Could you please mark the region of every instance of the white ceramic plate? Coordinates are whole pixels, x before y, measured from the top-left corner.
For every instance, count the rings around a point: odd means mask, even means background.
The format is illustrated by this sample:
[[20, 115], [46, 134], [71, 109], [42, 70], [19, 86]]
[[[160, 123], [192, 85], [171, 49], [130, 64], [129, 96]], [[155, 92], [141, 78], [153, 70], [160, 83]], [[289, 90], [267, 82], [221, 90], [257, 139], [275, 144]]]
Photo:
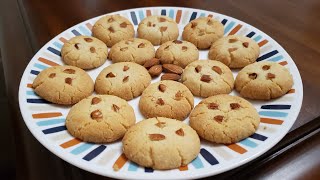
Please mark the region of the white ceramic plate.
[[[171, 17], [178, 23], [181, 35], [184, 26], [191, 20], [201, 16], [211, 16], [224, 24], [225, 28], [225, 35], [236, 34], [249, 37], [259, 43], [261, 53], [257, 61], [272, 61], [280, 63], [290, 70], [294, 80], [294, 84], [293, 88], [289, 93], [282, 97], [271, 101], [251, 101], [261, 116], [261, 123], [256, 133], [248, 138], [238, 143], [230, 145], [220, 145], [212, 144], [202, 141], [200, 155], [187, 166], [172, 170], [160, 171], [141, 167], [127, 160], [122, 154], [120, 141], [108, 144], [93, 144], [82, 142], [74, 138], [66, 132], [65, 122], [65, 118], [70, 107], [50, 104], [36, 95], [30, 85], [38, 73], [47, 67], [58, 65], [63, 65], [60, 55], [60, 51], [63, 44], [66, 40], [78, 35], [91, 35], [91, 27], [96, 22], [99, 17], [88, 20], [72, 27], [58, 35], [50, 41], [43, 47], [39, 51], [31, 60], [26, 68], [20, 83], [19, 96], [19, 102], [22, 115], [26, 124], [36, 139], [52, 152], [66, 161], [78, 167], [91, 172], [105, 176], [116, 178], [145, 179], [179, 179], [198, 178], [210, 176], [235, 168], [256, 158], [268, 150], [281, 140], [292, 126], [296, 119], [301, 107], [303, 94], [302, 81], [298, 70], [294, 62], [284, 49], [274, 40], [266, 34], [250, 25], [236, 19], [220, 14], [203, 10], [174, 7], [152, 7], [146, 8], [131, 9], [112, 13], [110, 14], [119, 14], [129, 19], [134, 24], [135, 30], [140, 21], [145, 17], [151, 15], [165, 15]], [[139, 97], [129, 102], [135, 111], [138, 122], [143, 119], [138, 107]], [[93, 70], [87, 71], [94, 80], [98, 74], [102, 69], [111, 64], [111, 61], [107, 61], [102, 67]], [[200, 52], [200, 59], [207, 59], [208, 55], [208, 50]], [[121, 169], [115, 172], [112, 167], [116, 164]], [[201, 98], [195, 98], [195, 105], [200, 102]], [[159, 78], [152, 81], [154, 82], [159, 81]], [[233, 71], [235, 77], [237, 72]], [[183, 122], [188, 123], [188, 119]]]

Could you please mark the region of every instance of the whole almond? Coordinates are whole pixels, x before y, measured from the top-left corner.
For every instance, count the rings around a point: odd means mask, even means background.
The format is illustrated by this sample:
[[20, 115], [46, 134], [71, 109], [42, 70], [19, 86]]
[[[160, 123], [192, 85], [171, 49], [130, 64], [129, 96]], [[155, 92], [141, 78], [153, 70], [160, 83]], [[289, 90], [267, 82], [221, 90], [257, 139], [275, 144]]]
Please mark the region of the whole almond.
[[153, 77], [159, 76], [162, 72], [162, 66], [160, 65], [155, 65], [153, 66], [148, 70], [149, 74]]
[[149, 139], [152, 141], [160, 141], [165, 139], [165, 136], [161, 134], [149, 134]]
[[172, 64], [163, 64], [163, 68], [165, 72], [178, 74], [182, 74], [183, 72], [183, 68], [180, 67], [180, 66]]
[[177, 74], [171, 73], [166, 73], [161, 76], [161, 80], [171, 80], [176, 81], [180, 80], [181, 76]]
[[208, 83], [213, 79], [209, 76], [211, 75], [202, 75], [200, 79], [200, 80], [204, 82]]
[[101, 99], [99, 97], [96, 97], [92, 98], [91, 104], [93, 105], [97, 104], [101, 102]]
[[166, 85], [162, 84], [161, 83], [158, 87], [158, 88], [161, 92], [165, 92], [166, 88]]
[[160, 60], [156, 58], [152, 58], [152, 59], [146, 61], [144, 65], [144, 67], [148, 69], [149, 68], [155, 65], [156, 65], [160, 64]]

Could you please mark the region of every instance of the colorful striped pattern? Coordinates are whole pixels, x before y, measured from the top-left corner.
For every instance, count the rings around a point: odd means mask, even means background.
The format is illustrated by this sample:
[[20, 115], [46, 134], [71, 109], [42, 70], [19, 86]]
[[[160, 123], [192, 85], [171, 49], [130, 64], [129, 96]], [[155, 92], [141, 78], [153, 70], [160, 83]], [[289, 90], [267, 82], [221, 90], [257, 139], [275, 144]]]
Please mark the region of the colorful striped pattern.
[[[221, 22], [225, 26], [224, 35], [230, 35], [239, 34], [251, 38], [258, 43], [259, 47], [262, 48], [261, 55], [256, 61], [269, 61], [276, 62], [282, 65], [287, 65], [288, 63], [285, 58], [278, 50], [274, 49], [265, 36], [256, 32], [251, 30], [243, 24], [239, 24], [234, 20], [222, 17], [218, 15], [209, 14], [206, 12], [196, 12], [191, 10], [173, 9], [168, 8], [159, 10], [151, 9], [143, 9], [128, 12], [125, 16], [131, 18], [132, 23], [136, 25], [148, 16], [159, 14], [167, 16], [173, 19], [178, 23], [187, 23], [199, 17], [213, 17]], [[118, 151], [111, 153], [112, 150], [105, 145], [101, 145], [82, 142], [80, 139], [72, 138], [66, 133], [65, 116], [60, 112], [52, 111], [54, 112], [36, 112], [31, 115], [35, 124], [40, 128], [44, 135], [48, 135], [57, 133], [57, 136], [61, 136], [58, 146], [67, 152], [79, 157], [84, 161], [89, 162], [96, 158], [103, 159], [99, 157], [109, 158], [116, 155]], [[256, 148], [268, 139], [267, 133], [258, 131], [249, 137], [237, 143], [219, 147], [219, 150], [203, 148], [200, 149], [200, 154], [189, 165], [180, 167], [178, 171], [190, 171], [190, 169], [200, 169], [219, 164], [221, 158], [228, 161], [233, 159], [235, 154], [240, 155], [248, 153], [252, 149]], [[87, 23], [83, 23], [75, 27], [67, 34], [52, 42], [50, 46], [46, 48], [46, 54], [44, 54], [34, 63], [30, 72], [31, 80], [43, 70], [49, 67], [62, 65], [61, 56], [61, 49], [64, 43], [74, 36], [85, 35], [91, 36], [93, 22]], [[280, 127], [284, 122], [290, 111], [292, 105], [288, 104], [265, 104], [260, 106], [259, 115], [261, 116], [260, 121], [267, 126]], [[114, 161], [113, 170], [126, 170], [132, 172], [138, 172], [152, 173], [155, 171], [151, 168], [142, 168], [127, 159], [123, 153]], [[51, 103], [41, 98], [31, 89], [28, 89], [25, 94], [27, 95], [26, 102], [32, 104], [49, 104]], [[295, 89], [291, 89], [287, 94], [291, 94], [295, 93]], [[29, 83], [25, 85], [32, 89], [32, 84]], [[127, 169], [123, 168], [128, 161]], [[106, 163], [100, 164], [105, 165]]]

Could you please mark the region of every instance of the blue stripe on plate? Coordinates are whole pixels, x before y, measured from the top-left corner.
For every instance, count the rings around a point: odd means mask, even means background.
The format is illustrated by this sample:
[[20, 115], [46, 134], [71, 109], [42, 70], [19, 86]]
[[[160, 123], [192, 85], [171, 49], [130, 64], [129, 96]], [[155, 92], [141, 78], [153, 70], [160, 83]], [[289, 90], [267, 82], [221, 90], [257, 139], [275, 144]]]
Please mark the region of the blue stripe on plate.
[[197, 12], [193, 12], [191, 16], [189, 21], [191, 21], [195, 19], [197, 15]]
[[226, 26], [224, 30], [224, 34], [225, 34], [230, 31], [230, 30], [235, 24], [235, 22], [231, 21], [233, 22], [231, 22]]
[[134, 162], [130, 162], [128, 167], [128, 171], [137, 171], [139, 166], [135, 163]]
[[197, 156], [196, 159], [195, 159], [190, 163], [197, 169], [199, 169], [204, 167], [202, 162], [200, 158]]
[[149, 168], [145, 167], [145, 172], [148, 173], [153, 173], [154, 170], [151, 168]]
[[36, 75], [37, 75], [41, 72], [35, 70], [31, 70], [30, 73]]
[[91, 32], [84, 26], [79, 26], [79, 30], [80, 30], [82, 34], [89, 36], [91, 35]]
[[272, 61], [275, 62], [283, 59], [284, 57], [281, 55], [268, 59], [268, 61]]
[[166, 10], [164, 9], [161, 10], [161, 15], [166, 16]]
[[142, 10], [140, 10], [139, 13], [139, 18], [141, 22], [144, 18], [144, 14]]
[[263, 105], [262, 104], [261, 109], [272, 109], [281, 110], [290, 109], [291, 107], [291, 105], [282, 105], [279, 104], [275, 105]]
[[206, 161], [212, 165], [219, 164], [218, 160], [209, 152], [205, 149], [203, 148], [201, 148], [200, 151], [200, 153]]
[[88, 143], [84, 143], [82, 144], [76, 148], [71, 151], [72, 154], [77, 155], [87, 150], [93, 146], [94, 146], [94, 144]]
[[253, 39], [256, 41], [257, 43], [262, 37], [263, 36], [259, 35]]
[[47, 50], [54, 54], [58, 55], [56, 56], [61, 56], [60, 51], [58, 51], [58, 50], [51, 47], [48, 47]]
[[39, 96], [33, 91], [26, 91], [26, 95], [35, 96]]
[[250, 38], [255, 35], [255, 32], [251, 31], [253, 32], [250, 32], [249, 34], [245, 35]]
[[51, 102], [49, 102], [43, 99], [27, 99], [27, 103], [33, 103], [46, 104], [51, 104]]
[[130, 13], [132, 20], [134, 24], [134, 25], [138, 25], [137, 19], [136, 15], [134, 11], [131, 11]]
[[34, 66], [35, 67], [39, 69], [43, 70], [49, 67], [46, 66], [41, 64], [35, 63]]
[[261, 111], [260, 110], [259, 115], [273, 117], [285, 117], [289, 114], [285, 112], [271, 111]]
[[253, 148], [257, 147], [257, 144], [249, 139], [247, 138], [239, 142], [240, 144]]
[[61, 118], [59, 119], [53, 119], [42, 121], [37, 122], [36, 124], [39, 126], [45, 126], [57, 124], [64, 123], [65, 122], [65, 118]]
[[96, 157], [103, 152], [106, 148], [106, 146], [104, 145], [100, 145], [100, 146], [96, 148], [90, 152], [85, 156], [83, 158], [84, 160], [89, 161], [90, 161]]
[[201, 13], [200, 16], [201, 17], [205, 17], [205, 13]]
[[275, 50], [273, 51], [272, 51], [259, 57], [256, 61], [261, 61], [273, 56], [279, 53], [277, 52], [279, 51]]
[[257, 140], [264, 141], [269, 137], [267, 137], [257, 133], [254, 133], [254, 134], [249, 137], [255, 139]]
[[169, 17], [173, 19], [174, 19], [174, 10], [172, 9], [170, 9], [169, 13]]
[[41, 131], [45, 134], [50, 134], [62, 131], [66, 130], [66, 126], [57, 126], [59, 127], [55, 127], [43, 130]]
[[80, 36], [81, 35], [78, 31], [74, 29], [75, 30], [70, 31], [76, 36]]
[[58, 42], [53, 42], [54, 47], [55, 46], [59, 49], [63, 48], [62, 47], [62, 44], [61, 44]]
[[226, 24], [228, 20], [226, 19], [224, 19], [220, 22], [224, 25]]

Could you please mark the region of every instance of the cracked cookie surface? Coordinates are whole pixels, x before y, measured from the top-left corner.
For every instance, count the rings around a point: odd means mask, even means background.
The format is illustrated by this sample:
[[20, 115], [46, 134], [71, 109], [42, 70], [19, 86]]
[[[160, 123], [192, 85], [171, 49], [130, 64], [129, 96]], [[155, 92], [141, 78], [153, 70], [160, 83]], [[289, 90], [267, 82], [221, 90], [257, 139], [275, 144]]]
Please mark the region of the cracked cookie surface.
[[93, 95], [82, 100], [71, 108], [67, 116], [66, 121], [66, 126], [70, 134], [75, 137], [86, 142], [101, 143], [113, 142], [123, 137], [125, 133], [135, 122], [135, 116], [133, 108], [124, 100], [118, 97], [110, 95]]
[[148, 16], [139, 23], [137, 33], [138, 31], [138, 37], [140, 38], [149, 40], [153, 45], [160, 45], [168, 41], [175, 40], [177, 39], [179, 35], [179, 31], [177, 23], [172, 19], [170, 17], [164, 16]]
[[78, 67], [82, 69], [92, 69], [100, 66], [105, 63], [106, 60], [108, 55], [108, 48], [103, 42], [96, 38], [88, 36], [77, 36], [72, 38], [64, 44], [61, 50], [61, 56], [63, 60], [66, 64]]
[[198, 135], [204, 139], [215, 143], [219, 143], [226, 144], [235, 143], [253, 134], [257, 129], [259, 125], [260, 121], [259, 115], [256, 110], [251, 103], [244, 99], [240, 97], [228, 95], [215, 95], [217, 96], [212, 96], [201, 101], [194, 109], [190, 115], [190, 126], [197, 131]]
[[170, 41], [163, 44], [157, 49], [156, 54], [156, 58], [160, 59], [162, 64], [173, 64], [178, 65], [184, 68], [190, 63], [199, 59], [199, 52], [197, 48], [194, 44], [191, 43], [186, 41], [174, 40], [175, 41]]
[[101, 40], [109, 47], [113, 46], [113, 45], [122, 40], [128, 39], [134, 37], [135, 33], [132, 23], [126, 18], [122, 16], [118, 15], [106, 15], [99, 19], [94, 25], [92, 29], [92, 32], [93, 36]]
[[209, 59], [216, 60], [220, 61], [226, 65], [231, 68], [242, 68], [250, 64], [254, 63], [259, 56], [260, 52], [260, 48], [256, 42], [250, 38], [242, 36], [236, 35], [229, 35], [231, 36], [224, 37], [220, 39], [213, 43], [211, 47], [208, 55]]
[[82, 99], [91, 95], [93, 91], [94, 87], [93, 81], [89, 75], [83, 70], [79, 68], [72, 66], [55, 66], [46, 69], [40, 72], [37, 76], [33, 82], [32, 86], [35, 92], [40, 96], [46, 100], [50, 102], [58, 104], [69, 105], [74, 104], [78, 102]]
[[146, 118], [159, 117], [165, 117], [174, 119], [183, 120], [187, 117], [193, 108], [194, 104], [194, 98], [192, 94], [188, 88], [181, 83], [169, 80], [164, 80], [159, 82], [151, 84], [144, 90], [140, 99], [139, 103], [139, 107], [140, 111]]
[[129, 129], [122, 140], [123, 144], [123, 151], [127, 158], [144, 167], [150, 167], [156, 169], [172, 169], [189, 164], [199, 154], [200, 148], [200, 140], [196, 132], [191, 127], [184, 123], [176, 120], [160, 117], [148, 119], [141, 121]]
[[235, 89], [239, 92], [241, 96], [251, 99], [264, 100], [268, 100], [280, 97], [284, 95], [292, 88], [293, 84], [293, 80], [292, 76], [287, 68], [275, 62], [265, 61], [261, 61], [263, 62], [258, 62], [247, 66], [242, 69], [238, 74], [235, 81]]
[[218, 21], [212, 18], [208, 17], [200, 17], [198, 18], [193, 20], [187, 24], [184, 28], [182, 36], [183, 39], [192, 43], [198, 48], [201, 49], [206, 49], [210, 48], [211, 44], [216, 41], [224, 35], [224, 26]]
[[151, 77], [146, 69], [142, 66], [138, 64], [130, 62], [119, 62], [121, 63], [116, 63], [109, 66], [102, 70], [98, 76], [95, 83], [95, 91], [99, 94], [106, 94], [113, 95], [117, 96], [126, 100], [130, 100], [141, 95], [142, 93], [151, 82]]
[[193, 95], [203, 97], [208, 97], [213, 95], [222, 94], [229, 94], [232, 90], [234, 86], [234, 80], [233, 75], [231, 71], [227, 66], [222, 63], [218, 61], [210, 60], [199, 60], [191, 63], [186, 67], [182, 75], [181, 82], [189, 88]]
[[109, 54], [109, 58], [114, 62], [112, 63], [123, 62], [134, 62], [138, 64], [143, 65], [146, 61], [151, 59], [155, 57], [155, 51], [154, 47], [148, 40], [136, 38], [130, 38], [132, 39], [123, 40], [117, 43], [113, 46], [112, 47]]

